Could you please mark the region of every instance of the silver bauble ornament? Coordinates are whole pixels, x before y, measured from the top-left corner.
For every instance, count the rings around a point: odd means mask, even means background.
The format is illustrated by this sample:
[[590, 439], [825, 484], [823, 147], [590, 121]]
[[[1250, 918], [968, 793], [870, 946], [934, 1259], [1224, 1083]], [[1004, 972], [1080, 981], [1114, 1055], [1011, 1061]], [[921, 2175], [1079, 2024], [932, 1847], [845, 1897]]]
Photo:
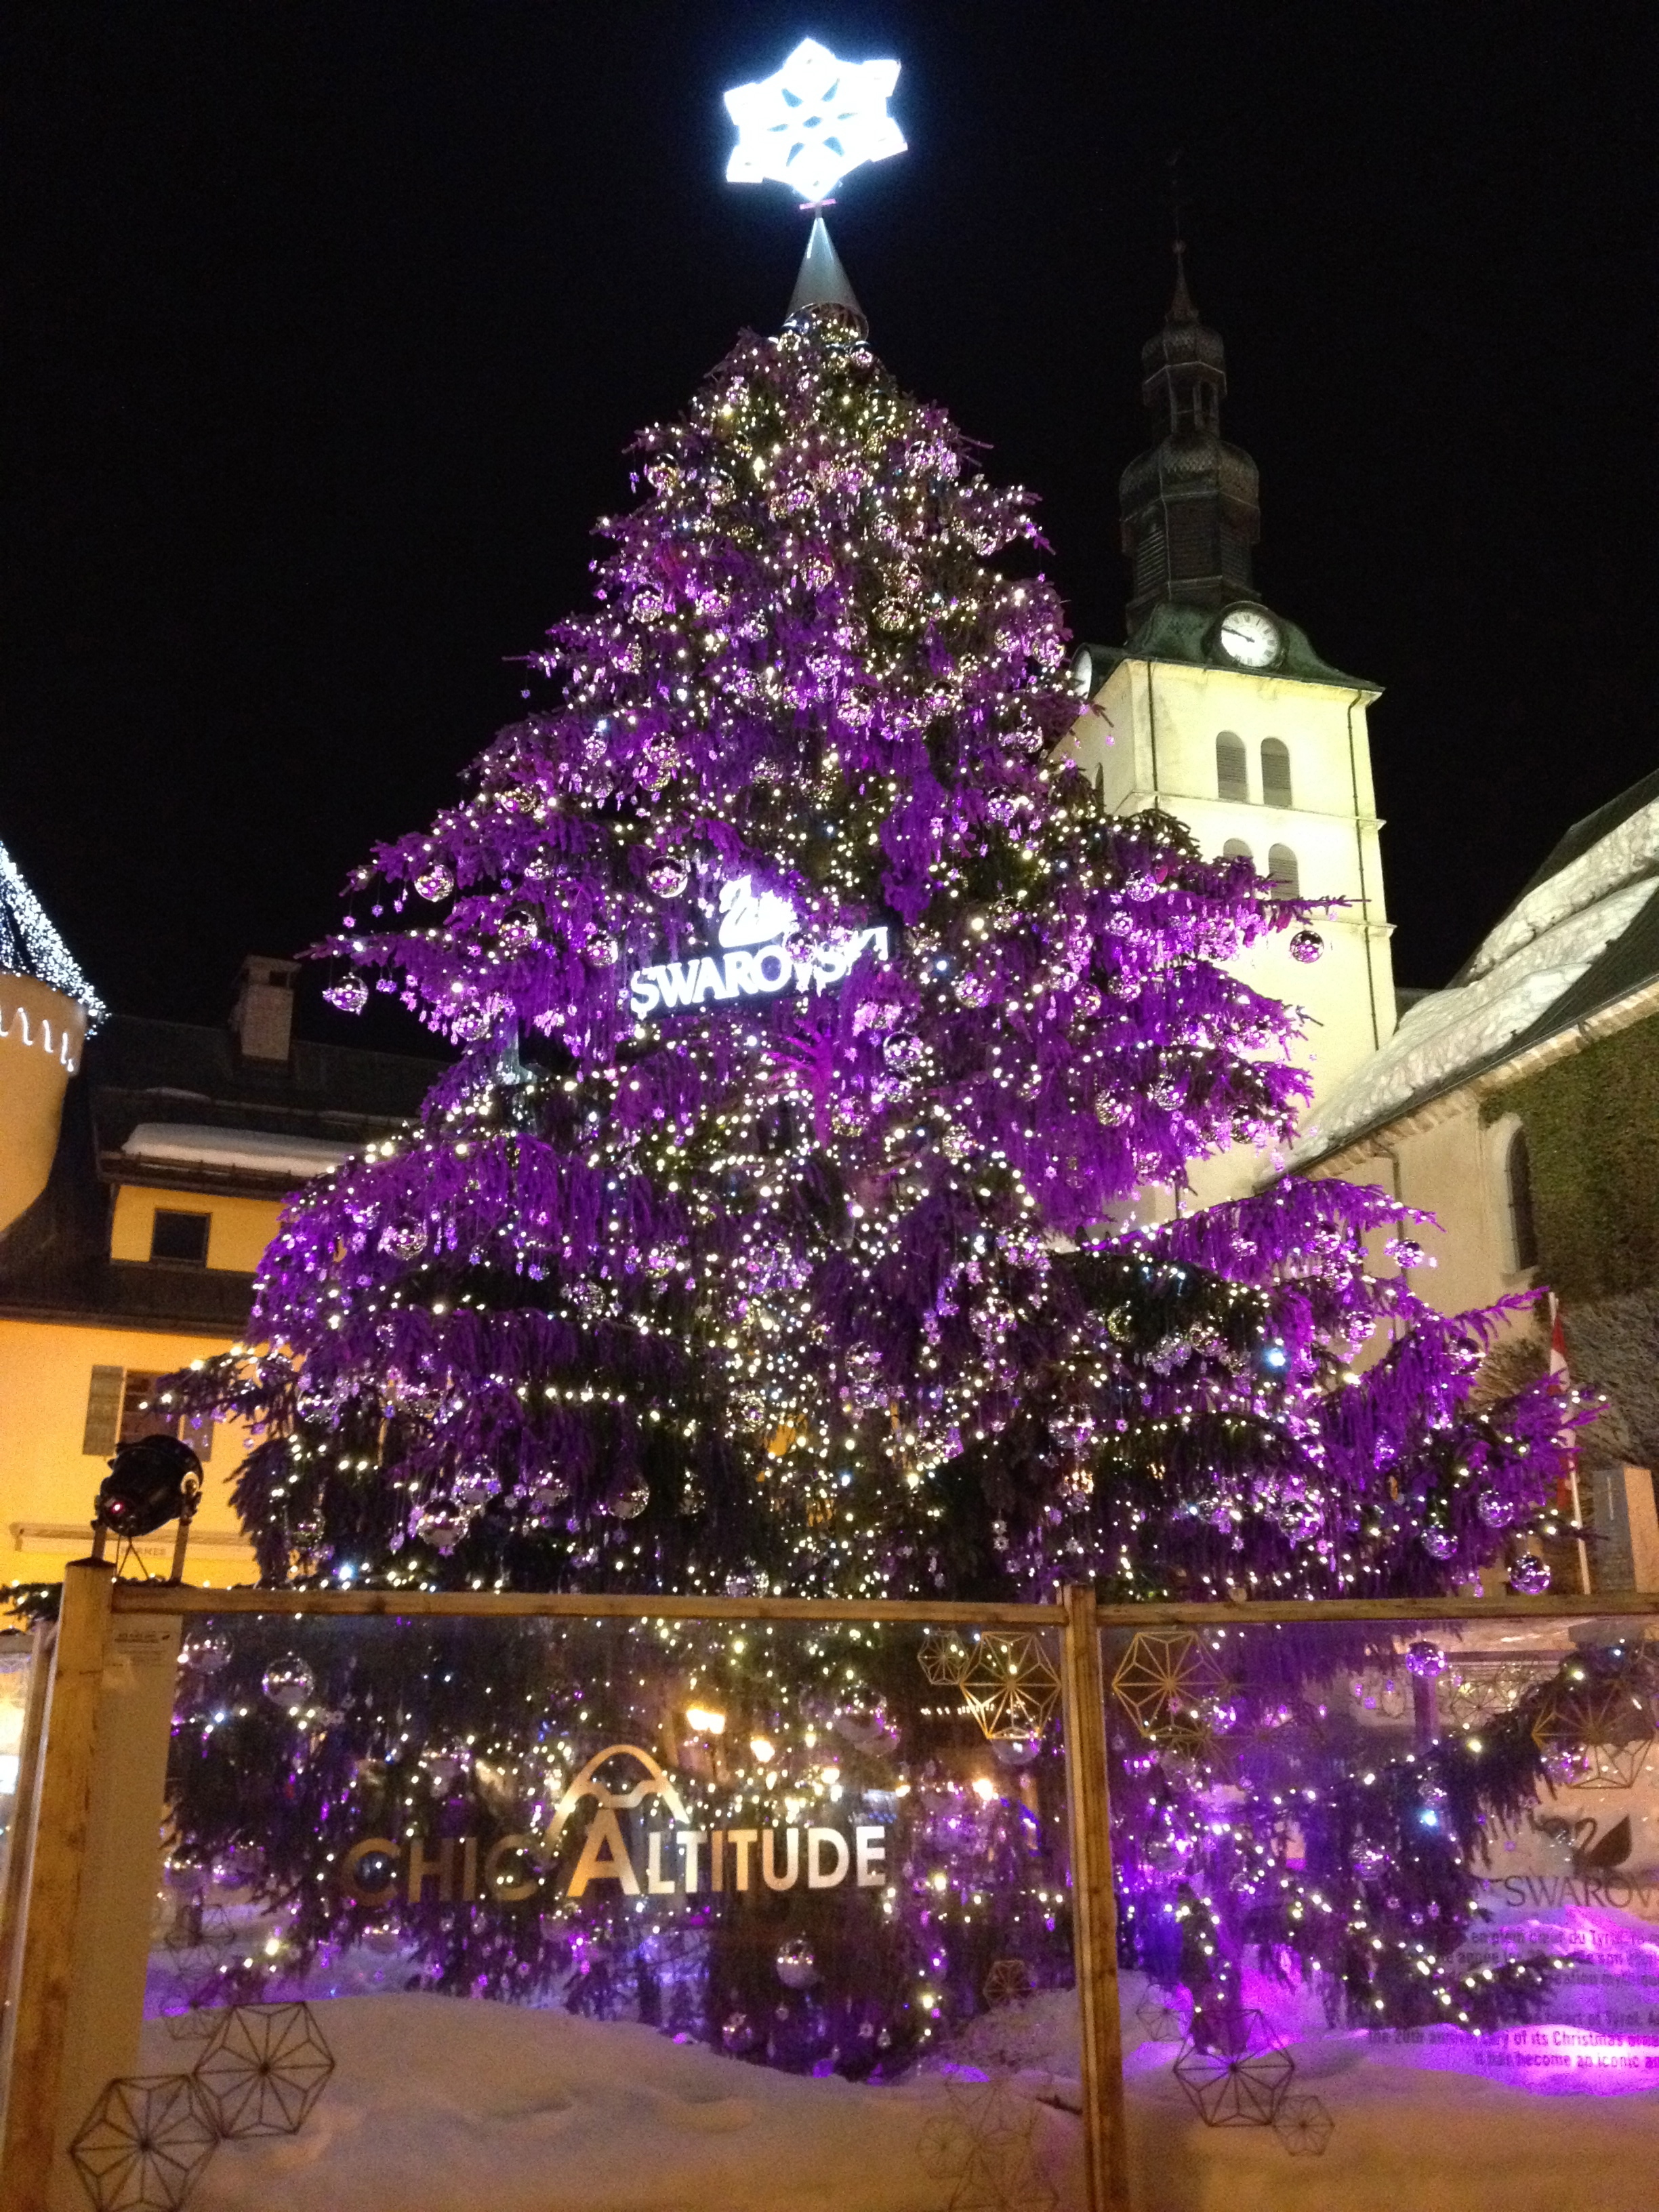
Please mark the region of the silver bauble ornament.
[[313, 1703], [315, 1690], [314, 1674], [308, 1664], [296, 1655], [290, 1655], [269, 1665], [261, 1680], [264, 1695], [292, 1716]]
[[223, 1636], [210, 1633], [193, 1639], [180, 1652], [180, 1663], [205, 1674], [216, 1674], [222, 1669], [232, 1656], [229, 1643]]
[[502, 915], [498, 928], [498, 940], [502, 949], [508, 951], [521, 951], [538, 940], [540, 933], [540, 917], [534, 908], [526, 903], [518, 903], [507, 908]]
[[635, 1474], [620, 1477], [606, 1492], [602, 1502], [604, 1510], [615, 1518], [625, 1521], [635, 1518], [645, 1510], [650, 1501], [649, 1484], [641, 1475]]
[[775, 1965], [779, 1979], [786, 1988], [799, 1990], [811, 1987], [820, 1978], [812, 1947], [804, 1935], [787, 1938], [776, 1953]]
[[1516, 1559], [1510, 1569], [1507, 1579], [1509, 1589], [1516, 1595], [1535, 1595], [1546, 1594], [1551, 1587], [1552, 1575], [1548, 1565], [1539, 1554], [1527, 1551]]

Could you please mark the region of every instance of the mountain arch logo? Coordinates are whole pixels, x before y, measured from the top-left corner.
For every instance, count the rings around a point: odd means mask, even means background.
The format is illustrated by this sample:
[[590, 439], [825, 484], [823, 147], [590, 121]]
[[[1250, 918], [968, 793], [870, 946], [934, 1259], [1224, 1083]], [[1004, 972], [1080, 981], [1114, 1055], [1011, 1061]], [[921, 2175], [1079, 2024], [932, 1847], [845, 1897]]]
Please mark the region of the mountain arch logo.
[[[652, 1796], [663, 1800], [682, 1833], [691, 1832], [691, 1823], [678, 1790], [654, 1755], [639, 1746], [621, 1743], [605, 1747], [587, 1761], [561, 1796], [547, 1827], [543, 1856], [550, 1863], [577, 1807], [589, 1797], [597, 1804], [566, 1894], [580, 1898], [592, 1880], [618, 1880], [625, 1894], [640, 1894], [637, 1875], [617, 1818], [618, 1812], [635, 1810]], [[617, 1759], [632, 1759], [646, 1770], [645, 1778], [629, 1789], [617, 1791], [598, 1779], [599, 1770]], [[649, 1832], [647, 1878], [654, 1894], [661, 1880], [661, 1830]]]

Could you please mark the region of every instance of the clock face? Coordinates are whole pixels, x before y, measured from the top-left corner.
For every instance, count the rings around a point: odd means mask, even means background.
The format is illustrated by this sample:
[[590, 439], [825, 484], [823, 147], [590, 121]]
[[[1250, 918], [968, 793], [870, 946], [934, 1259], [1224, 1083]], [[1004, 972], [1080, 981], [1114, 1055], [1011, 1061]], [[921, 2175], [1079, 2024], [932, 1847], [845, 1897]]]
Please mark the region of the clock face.
[[1218, 632], [1218, 643], [1228, 659], [1246, 668], [1263, 668], [1272, 664], [1279, 655], [1282, 641], [1278, 625], [1264, 610], [1243, 605], [1231, 609], [1222, 617]]

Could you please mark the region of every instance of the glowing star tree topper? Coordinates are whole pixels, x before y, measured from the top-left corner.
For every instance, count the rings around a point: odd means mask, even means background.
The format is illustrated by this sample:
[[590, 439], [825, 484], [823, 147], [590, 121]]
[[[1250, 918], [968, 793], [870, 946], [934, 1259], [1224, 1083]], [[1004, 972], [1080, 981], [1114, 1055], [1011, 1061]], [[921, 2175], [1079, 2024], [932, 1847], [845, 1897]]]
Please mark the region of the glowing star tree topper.
[[740, 134], [726, 170], [728, 180], [744, 182], [778, 181], [798, 191], [805, 205], [820, 205], [839, 181], [859, 166], [906, 150], [906, 141], [885, 106], [901, 69], [892, 59], [844, 64], [816, 40], [804, 40], [771, 77], [726, 91], [725, 103]]

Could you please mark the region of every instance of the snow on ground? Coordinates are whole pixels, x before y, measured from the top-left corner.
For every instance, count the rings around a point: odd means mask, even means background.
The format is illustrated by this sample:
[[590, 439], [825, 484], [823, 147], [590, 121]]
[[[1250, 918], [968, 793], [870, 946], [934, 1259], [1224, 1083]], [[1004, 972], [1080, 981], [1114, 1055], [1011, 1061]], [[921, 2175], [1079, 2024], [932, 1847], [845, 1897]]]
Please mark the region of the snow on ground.
[[[1002, 2107], [1030, 2145], [1000, 2151], [1002, 2193], [961, 2201], [1038, 2205], [1051, 2187], [1055, 2212], [1083, 2212], [1082, 2146], [1076, 2106], [1076, 2008], [1070, 1992], [1049, 1992], [976, 2021], [943, 2063], [894, 2087], [772, 2073], [629, 2024], [421, 1993], [334, 1998], [313, 2006], [337, 2057], [337, 2072], [299, 2136], [228, 2143], [218, 2149], [191, 2201], [196, 2212], [949, 2212], [969, 2146], [963, 2130], [988, 2088], [964, 2075], [966, 2066], [1015, 2067]], [[1150, 2040], [1126, 2013], [1127, 2096], [1136, 2212], [1651, 2212], [1659, 2197], [1659, 2094], [1537, 2096], [1401, 2050], [1397, 2063], [1353, 2034], [1294, 2042], [1296, 2094], [1318, 2096], [1335, 2125], [1322, 2156], [1292, 2156], [1273, 2130], [1206, 2128], [1171, 2073], [1176, 2043]], [[144, 2028], [143, 2069], [176, 2070], [189, 2051], [156, 2020]]]
[[[890, 2088], [775, 2073], [667, 2039], [649, 2027], [425, 1993], [328, 1999], [313, 2007], [336, 2057], [336, 2072], [298, 2136], [222, 2144], [191, 2197], [196, 2212], [942, 2212], [956, 2184], [928, 2172], [923, 2132], [961, 2127], [962, 2099], [983, 2090], [935, 2075]], [[1082, 2212], [1081, 2129], [1076, 2118], [1013, 2091], [1013, 2110], [1031, 2123], [1031, 2156], [1057, 2196], [1058, 2212]], [[168, 2072], [189, 2062], [163, 2021], [144, 2026], [143, 2070]]]
[[1127, 2107], [1138, 2212], [1651, 2212], [1659, 2197], [1659, 2094], [1644, 2093], [1625, 2097], [1537, 2097], [1470, 2075], [1388, 2065], [1347, 2050], [1316, 2056], [1300, 2049], [1295, 2091], [1319, 2097], [1336, 2124], [1321, 2156], [1292, 2156], [1269, 2129], [1208, 2129], [1197, 2120], [1166, 2063], [1129, 2081]]

